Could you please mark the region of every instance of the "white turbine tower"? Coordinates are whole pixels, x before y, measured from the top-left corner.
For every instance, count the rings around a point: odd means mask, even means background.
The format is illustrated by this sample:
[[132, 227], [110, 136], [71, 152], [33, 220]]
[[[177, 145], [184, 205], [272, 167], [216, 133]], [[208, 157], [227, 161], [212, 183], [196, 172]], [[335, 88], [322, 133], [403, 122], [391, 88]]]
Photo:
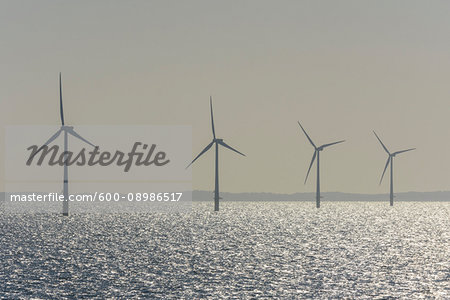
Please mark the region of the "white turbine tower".
[[213, 116], [212, 97], [210, 97], [210, 101], [211, 121], [213, 138], [211, 143], [206, 146], [194, 159], [186, 168], [186, 169], [191, 165], [202, 155], [206, 152], [215, 144], [215, 189], [214, 191], [215, 211], [219, 211], [219, 199], [221, 199], [219, 193], [219, 168], [218, 159], [219, 152], [218, 150], [220, 145], [233, 151], [241, 155], [246, 156], [240, 152], [228, 145], [221, 139], [216, 138], [215, 131]]
[[[94, 147], [94, 145], [85, 139], [75, 132], [72, 126], [66, 126], [64, 120], [63, 105], [62, 96], [62, 92], [61, 73], [59, 73], [59, 79], [60, 101], [60, 108], [61, 128], [52, 136], [47, 140], [45, 144], [38, 149], [33, 155], [34, 156], [48, 145], [58, 137], [63, 131], [64, 135], [64, 153], [67, 153], [68, 149], [68, 136], [69, 134], [73, 136]], [[69, 213], [68, 190], [68, 172], [67, 155], [64, 161], [64, 168], [63, 191], [64, 197], [63, 206], [63, 215], [67, 217]]]
[[393, 206], [393, 200], [394, 196], [393, 187], [393, 160], [396, 155], [402, 153], [409, 151], [415, 150], [417, 148], [412, 148], [391, 153], [389, 151], [375, 132], [376, 131], [373, 131], [376, 137], [381, 144], [383, 148], [386, 152], [388, 154], [388, 158], [379, 183], [381, 185], [383, 178], [387, 168], [390, 163], [390, 206]]
[[320, 209], [320, 197], [321, 199], [320, 192], [320, 161], [319, 157], [320, 153], [324, 148], [337, 144], [344, 142], [346, 140], [343, 140], [335, 142], [322, 145], [318, 147], [316, 146], [312, 140], [308, 135], [300, 123], [299, 121], [298, 123], [299, 125], [309, 141], [314, 148], [314, 153], [304, 182], [306, 185], [306, 182], [312, 166], [317, 156], [317, 172], [316, 193], [316, 207]]

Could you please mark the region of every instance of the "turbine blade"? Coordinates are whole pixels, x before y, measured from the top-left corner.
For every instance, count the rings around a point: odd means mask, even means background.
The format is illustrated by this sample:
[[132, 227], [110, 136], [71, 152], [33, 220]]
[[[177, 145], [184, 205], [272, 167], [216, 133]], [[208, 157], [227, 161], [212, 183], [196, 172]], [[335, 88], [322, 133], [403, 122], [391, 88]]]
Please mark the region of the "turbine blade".
[[60, 129], [46, 141], [45, 144], [40, 147], [37, 151], [33, 153], [31, 157], [33, 157], [39, 152], [46, 146], [52, 142], [59, 136], [62, 131], [62, 129]]
[[317, 151], [314, 151], [314, 152], [309, 168], [307, 172], [306, 178], [305, 179], [304, 183], [305, 185], [308, 178], [311, 168], [314, 162], [316, 157]]
[[410, 148], [410, 149], [398, 151], [393, 153], [393, 155], [399, 154], [405, 152], [411, 151], [417, 149], [415, 148]]
[[218, 143], [227, 148], [243, 156], [244, 156], [246, 155], [240, 152], [228, 145], [224, 142], [220, 140], [219, 139]]
[[60, 97], [60, 112], [61, 122], [63, 126], [65, 125], [64, 122], [63, 104], [62, 97], [62, 88], [61, 75], [61, 71], [59, 74], [59, 81]]
[[319, 148], [323, 148], [322, 149], [330, 146], [344, 142], [346, 141], [344, 140], [340, 140], [342, 141], [332, 142], [334, 143], [325, 144], [319, 147]]
[[194, 159], [186, 168], [186, 169], [191, 165], [202, 155], [211, 148], [211, 147], [214, 143], [214, 141], [213, 141], [205, 147]]
[[71, 129], [67, 131], [69, 132], [68, 133], [77, 138], [94, 147], [96, 147], [96, 146], [82, 137], [72, 129]]
[[387, 161], [383, 172], [381, 177], [380, 182], [379, 184], [381, 185], [384, 175], [388, 166], [391, 161], [392, 157], [391, 159], [391, 156], [389, 156]]
[[215, 131], [214, 123], [213, 114], [212, 100], [212, 96], [210, 96], [210, 103], [211, 117], [212, 131], [214, 140], [216, 138]]
[[386, 152], [390, 155], [390, 153], [386, 147], [378, 136], [375, 131], [373, 131], [376, 137], [379, 141]]
[[311, 139], [302, 126], [298, 120], [298, 123], [301, 128], [311, 144], [312, 144], [314, 148], [317, 148]]

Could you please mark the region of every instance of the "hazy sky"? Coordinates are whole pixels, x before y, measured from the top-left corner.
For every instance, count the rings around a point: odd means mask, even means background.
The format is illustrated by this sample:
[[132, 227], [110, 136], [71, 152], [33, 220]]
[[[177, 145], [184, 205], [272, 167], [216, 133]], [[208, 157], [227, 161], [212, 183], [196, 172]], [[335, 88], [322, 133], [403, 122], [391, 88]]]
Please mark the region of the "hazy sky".
[[[388, 193], [388, 179], [379, 187], [378, 182], [387, 157], [371, 131], [376, 130], [389, 149], [393, 151], [413, 147], [418, 149], [398, 157], [395, 162], [396, 192], [450, 190], [450, 118], [450, 32], [450, 1], [260, 1], [0, 1], [0, 94], [1, 156], [4, 148], [4, 126], [11, 124], [55, 124], [59, 123], [57, 73], [63, 72], [66, 124], [184, 124], [193, 126], [193, 156], [211, 141], [208, 95], [213, 95], [217, 135], [247, 155], [246, 159], [225, 149], [221, 153], [221, 190], [232, 192], [310, 192], [315, 190], [315, 169], [307, 185], [303, 183], [313, 150], [297, 124], [299, 119], [315, 142], [321, 144], [345, 138], [347, 142], [325, 150], [321, 155], [322, 190], [361, 193]], [[213, 190], [213, 151], [196, 162], [193, 171], [193, 188]]]

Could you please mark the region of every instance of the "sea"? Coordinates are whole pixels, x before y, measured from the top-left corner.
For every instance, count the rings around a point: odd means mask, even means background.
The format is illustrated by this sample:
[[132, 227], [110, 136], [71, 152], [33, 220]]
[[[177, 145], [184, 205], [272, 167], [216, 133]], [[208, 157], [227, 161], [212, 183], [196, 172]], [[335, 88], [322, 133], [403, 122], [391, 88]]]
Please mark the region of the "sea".
[[324, 202], [319, 210], [313, 202], [222, 202], [220, 212], [213, 212], [213, 202], [194, 202], [190, 211], [174, 213], [147, 213], [75, 214], [65, 217], [58, 214], [15, 214], [4, 212], [0, 214], [0, 299], [450, 299], [450, 202], [398, 202], [391, 208], [388, 202]]

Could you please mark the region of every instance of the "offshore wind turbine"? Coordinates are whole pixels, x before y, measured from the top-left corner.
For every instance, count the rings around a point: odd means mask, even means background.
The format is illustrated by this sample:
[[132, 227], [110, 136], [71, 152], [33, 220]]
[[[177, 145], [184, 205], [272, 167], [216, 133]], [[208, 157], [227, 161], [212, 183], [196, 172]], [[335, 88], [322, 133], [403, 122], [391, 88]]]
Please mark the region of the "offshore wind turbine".
[[417, 148], [412, 148], [391, 153], [389, 151], [375, 132], [376, 131], [373, 131], [376, 137], [381, 144], [386, 153], [388, 154], [388, 158], [379, 183], [381, 185], [383, 178], [387, 168], [390, 163], [390, 206], [393, 206], [393, 200], [394, 196], [393, 187], [393, 160], [396, 155], [402, 153], [414, 150]]
[[[59, 81], [60, 103], [60, 110], [61, 126], [59, 130], [46, 141], [44, 145], [39, 148], [36, 152], [32, 154], [34, 156], [57, 138], [63, 131], [64, 135], [64, 153], [67, 153], [68, 149], [68, 135], [71, 135], [92, 146], [95, 147], [94, 145], [82, 137], [77, 133], [75, 131], [73, 126], [69, 126], [65, 125], [63, 107], [62, 92], [61, 73], [59, 73]], [[68, 157], [66, 155], [66, 159], [64, 161], [64, 167], [63, 190], [64, 197], [63, 206], [63, 216], [68, 216], [69, 212], [68, 191], [68, 166], [67, 161]]]
[[219, 145], [229, 149], [243, 156], [246, 155], [233, 148], [227, 144], [221, 139], [216, 138], [213, 115], [212, 98], [210, 95], [210, 102], [211, 122], [213, 138], [210, 144], [207, 145], [194, 159], [186, 168], [187, 169], [191, 165], [201, 156], [205, 153], [215, 144], [215, 180], [214, 201], [215, 205], [214, 207], [214, 211], [219, 211], [219, 200], [221, 199], [219, 195], [219, 166], [218, 162], [219, 156]]
[[316, 207], [320, 209], [320, 197], [321, 199], [320, 192], [320, 158], [319, 160], [320, 153], [324, 148], [337, 144], [344, 142], [346, 140], [341, 140], [336, 142], [325, 144], [318, 147], [317, 147], [301, 125], [299, 121], [298, 123], [300, 127], [315, 150], [305, 179], [304, 183], [305, 185], [312, 166], [317, 156], [317, 171], [316, 192]]

